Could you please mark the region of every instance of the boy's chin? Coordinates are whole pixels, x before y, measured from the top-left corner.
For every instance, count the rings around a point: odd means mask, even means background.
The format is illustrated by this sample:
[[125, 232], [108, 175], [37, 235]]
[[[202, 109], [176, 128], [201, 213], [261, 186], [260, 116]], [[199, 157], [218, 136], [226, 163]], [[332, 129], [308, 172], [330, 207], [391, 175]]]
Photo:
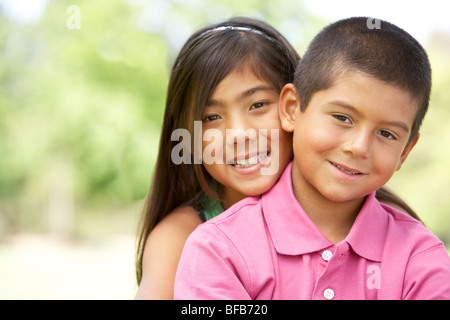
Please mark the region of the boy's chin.
[[367, 196], [367, 194], [362, 193], [358, 193], [351, 195], [349, 193], [345, 193], [329, 191], [330, 192], [321, 192], [322, 196], [328, 200], [332, 202], [341, 203], [346, 203], [354, 201], [358, 201]]

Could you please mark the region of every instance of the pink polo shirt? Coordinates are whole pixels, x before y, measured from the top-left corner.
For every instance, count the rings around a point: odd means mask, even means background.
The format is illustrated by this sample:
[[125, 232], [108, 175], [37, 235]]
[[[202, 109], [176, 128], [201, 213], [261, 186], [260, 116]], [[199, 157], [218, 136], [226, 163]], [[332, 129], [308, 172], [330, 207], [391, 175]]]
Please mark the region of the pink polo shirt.
[[441, 241], [419, 222], [407, 215], [377, 201], [374, 193], [369, 195], [346, 238], [335, 246], [318, 229], [305, 213], [294, 196], [291, 178], [292, 162], [286, 169], [279, 181], [270, 191], [259, 197], [245, 198], [217, 217], [199, 226], [189, 238], [185, 246], [176, 276], [175, 299], [345, 299], [450, 299], [450, 259]]

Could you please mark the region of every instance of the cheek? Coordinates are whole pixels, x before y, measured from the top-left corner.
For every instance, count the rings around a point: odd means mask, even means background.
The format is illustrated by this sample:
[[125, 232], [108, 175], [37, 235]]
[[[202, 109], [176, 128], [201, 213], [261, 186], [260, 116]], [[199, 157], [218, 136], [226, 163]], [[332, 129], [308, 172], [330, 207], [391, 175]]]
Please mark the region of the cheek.
[[[270, 145], [269, 145], [271, 153], [271, 159], [270, 163], [266, 165], [262, 174], [263, 178], [267, 180], [267, 176], [272, 176], [276, 180], [284, 171], [284, 170], [293, 157], [292, 146], [292, 134], [286, 132], [282, 130], [276, 130], [272, 129], [270, 139]], [[276, 183], [273, 180], [272, 184]]]
[[225, 173], [226, 172], [223, 164], [218, 164], [212, 163], [214, 164], [209, 164], [203, 163], [203, 165], [206, 170], [211, 177], [221, 184], [226, 184], [227, 182], [227, 177]]
[[280, 129], [279, 132], [279, 144], [278, 149], [280, 160], [280, 164], [282, 165], [286, 165], [292, 160], [293, 154], [293, 134], [284, 131], [284, 130]]
[[292, 148], [292, 142], [294, 134], [293, 132], [288, 132], [286, 131], [280, 126], [279, 130], [278, 128], [280, 139], [280, 143], [288, 144], [290, 143], [289, 147]]
[[315, 126], [311, 125], [300, 126], [295, 127], [294, 134], [294, 151], [296, 155], [300, 152], [304, 154], [305, 153], [315, 152], [316, 153], [324, 152], [333, 148], [338, 144], [338, 135], [323, 126], [319, 125]]
[[219, 157], [221, 160], [224, 150], [224, 144], [226, 137], [225, 133], [221, 130], [215, 129], [209, 129], [203, 131], [201, 139], [201, 150], [203, 157], [207, 156], [214, 157]]
[[381, 174], [391, 177], [395, 172], [400, 162], [400, 156], [397, 156], [396, 152], [392, 151], [392, 152], [384, 150], [385, 151], [373, 152], [371, 157], [372, 161], [372, 165], [375, 170]]

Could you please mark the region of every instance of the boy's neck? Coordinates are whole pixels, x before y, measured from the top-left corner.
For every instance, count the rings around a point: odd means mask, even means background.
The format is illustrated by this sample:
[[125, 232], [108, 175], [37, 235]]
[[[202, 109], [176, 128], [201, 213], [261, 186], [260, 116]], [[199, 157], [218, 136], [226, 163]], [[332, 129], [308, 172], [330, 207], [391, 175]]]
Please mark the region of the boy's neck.
[[294, 195], [308, 216], [321, 232], [325, 236], [333, 243], [336, 244], [345, 239], [349, 232], [354, 222], [366, 199], [366, 197], [350, 201], [342, 202], [338, 202], [332, 201], [326, 198], [316, 190], [313, 186], [305, 187], [305, 183], [310, 184], [305, 180], [301, 181], [297, 181], [293, 178], [292, 180]]

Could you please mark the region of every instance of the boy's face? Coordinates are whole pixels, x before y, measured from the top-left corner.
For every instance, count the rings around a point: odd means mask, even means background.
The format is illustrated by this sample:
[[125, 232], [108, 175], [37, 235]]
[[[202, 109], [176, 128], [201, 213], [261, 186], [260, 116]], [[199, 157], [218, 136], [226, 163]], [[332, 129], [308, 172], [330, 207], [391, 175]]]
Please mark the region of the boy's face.
[[305, 111], [300, 111], [299, 103], [294, 86], [288, 85], [283, 89], [280, 102], [280, 115], [284, 130], [294, 132], [294, 163], [292, 176], [295, 190], [312, 191], [318, 195], [332, 201], [342, 202], [360, 199], [384, 185], [400, 167], [417, 141], [418, 135], [408, 146], [407, 144], [416, 112], [416, 103], [401, 89], [369, 76], [359, 74], [342, 78], [331, 88], [315, 93]]

